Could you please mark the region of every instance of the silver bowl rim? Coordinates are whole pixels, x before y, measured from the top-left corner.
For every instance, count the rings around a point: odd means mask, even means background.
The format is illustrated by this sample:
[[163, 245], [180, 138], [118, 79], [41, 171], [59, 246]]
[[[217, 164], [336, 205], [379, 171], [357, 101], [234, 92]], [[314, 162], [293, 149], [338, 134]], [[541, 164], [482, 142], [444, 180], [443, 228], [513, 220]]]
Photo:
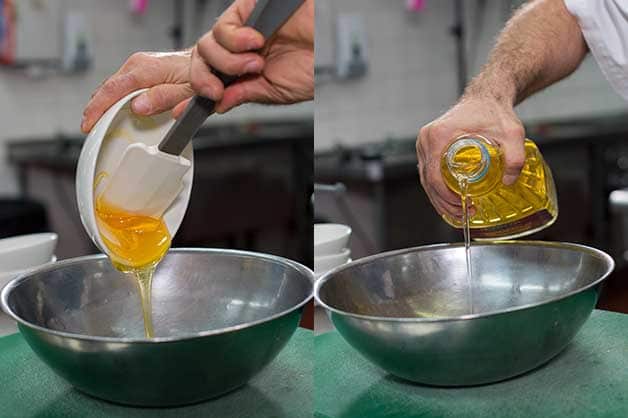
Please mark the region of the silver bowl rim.
[[614, 269], [615, 263], [612, 257], [601, 250], [581, 244], [532, 240], [504, 240], [502, 241], [485, 241], [474, 243], [472, 247], [508, 245], [550, 247], [568, 249], [584, 252], [604, 260], [608, 263], [608, 268], [598, 279], [584, 286], [551, 299], [544, 301], [527, 304], [494, 311], [456, 316], [447, 316], [431, 318], [405, 317], [386, 317], [358, 314], [345, 311], [331, 306], [323, 301], [319, 295], [321, 287], [336, 274], [345, 270], [379, 259], [413, 252], [431, 250], [441, 248], [454, 248], [463, 247], [465, 243], [452, 243], [434, 244], [389, 251], [358, 259], [330, 270], [314, 282], [314, 296], [315, 302], [329, 311], [340, 315], [362, 320], [404, 323], [437, 323], [470, 320], [495, 316], [537, 307], [567, 298], [597, 285], [607, 278]]
[[[66, 266], [88, 261], [108, 260], [106, 254], [97, 254], [67, 259], [32, 270], [18, 276], [5, 285], [0, 294], [0, 309], [20, 324], [44, 333], [62, 337], [94, 342], [127, 344], [128, 343], [141, 343], [150, 344], [176, 342], [222, 334], [241, 330], [274, 320], [296, 311], [313, 299], [313, 285], [306, 297], [299, 303], [283, 311], [262, 319], [236, 325], [229, 327], [186, 334], [176, 337], [132, 338], [120, 338], [79, 334], [55, 330], [37, 325], [23, 319], [11, 310], [8, 305], [8, 297], [12, 290], [22, 282], [28, 280], [32, 275], [58, 269]], [[199, 253], [216, 254], [251, 257], [275, 262], [294, 268], [308, 278], [312, 285], [314, 280], [313, 272], [305, 266], [295, 261], [283, 257], [262, 253], [240, 250], [209, 248], [173, 248], [167, 253]]]

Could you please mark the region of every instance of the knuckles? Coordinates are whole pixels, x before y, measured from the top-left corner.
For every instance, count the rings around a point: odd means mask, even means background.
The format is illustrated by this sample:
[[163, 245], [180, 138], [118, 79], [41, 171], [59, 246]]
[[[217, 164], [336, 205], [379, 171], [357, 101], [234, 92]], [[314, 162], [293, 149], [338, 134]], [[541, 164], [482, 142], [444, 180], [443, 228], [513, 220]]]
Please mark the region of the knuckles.
[[212, 30], [201, 37], [198, 41], [195, 49], [198, 55], [204, 59], [208, 58], [210, 50], [216, 46], [216, 41], [214, 37], [213, 30]]
[[153, 58], [148, 53], [144, 52], [135, 52], [129, 56], [124, 65], [124, 67], [131, 68], [147, 65]]
[[152, 89], [149, 94], [150, 100], [155, 108], [161, 109], [167, 107], [168, 103], [168, 98], [165, 93], [165, 92], [159, 89]]
[[438, 141], [449, 140], [449, 134], [450, 130], [447, 126], [443, 124], [438, 122], [434, 122], [427, 126], [428, 130], [426, 137], [427, 140], [434, 141]]
[[117, 77], [113, 77], [106, 81], [101, 88], [101, 92], [105, 95], [107, 95], [107, 96], [116, 94], [117, 92], [120, 88], [120, 79]]
[[519, 154], [515, 155], [510, 155], [507, 160], [506, 162], [507, 166], [507, 170], [510, 172], [520, 172], [523, 167], [525, 163], [525, 155], [523, 154]]
[[228, 34], [227, 26], [222, 23], [218, 22], [214, 27], [212, 30], [214, 39], [216, 40], [216, 42], [220, 43], [220, 40], [226, 39], [224, 38], [229, 35]]
[[204, 80], [198, 77], [192, 77], [191, 80], [191, 86], [194, 91], [199, 92], [203, 90], [209, 83], [208, 80]]
[[242, 65], [238, 60], [234, 58], [229, 58], [231, 59], [226, 60], [223, 65], [223, 71], [228, 74], [231, 75], [237, 75], [241, 73], [242, 71]]
[[523, 139], [525, 136], [525, 130], [522, 124], [520, 123], [515, 122], [507, 125], [504, 129], [504, 134], [507, 138], [514, 139]]

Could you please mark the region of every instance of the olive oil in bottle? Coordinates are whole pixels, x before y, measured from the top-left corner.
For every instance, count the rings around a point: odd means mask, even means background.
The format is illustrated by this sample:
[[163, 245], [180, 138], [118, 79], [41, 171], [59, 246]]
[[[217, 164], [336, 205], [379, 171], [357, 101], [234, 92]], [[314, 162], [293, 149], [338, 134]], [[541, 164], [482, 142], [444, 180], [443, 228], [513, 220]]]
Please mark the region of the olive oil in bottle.
[[[525, 161], [520, 176], [514, 184], [506, 186], [502, 182], [504, 162], [502, 152], [497, 144], [479, 135], [466, 135], [456, 139], [447, 149], [441, 160], [441, 170], [445, 183], [467, 203], [475, 209], [475, 213], [468, 217], [471, 238], [478, 240], [503, 239], [511, 239], [534, 233], [551, 225], [557, 219], [558, 211], [555, 187], [551, 172], [534, 142], [528, 139], [525, 140]], [[457, 228], [463, 228], [462, 220], [443, 215], [444, 221]], [[464, 194], [461, 185], [465, 189]]]

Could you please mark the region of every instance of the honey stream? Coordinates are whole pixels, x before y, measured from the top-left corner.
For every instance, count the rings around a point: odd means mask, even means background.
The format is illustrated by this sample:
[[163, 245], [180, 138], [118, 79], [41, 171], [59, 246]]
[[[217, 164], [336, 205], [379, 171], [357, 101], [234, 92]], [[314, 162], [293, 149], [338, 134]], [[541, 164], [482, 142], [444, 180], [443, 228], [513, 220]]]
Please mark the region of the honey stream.
[[112, 264], [120, 271], [134, 275], [138, 286], [141, 302], [143, 315], [145, 336], [151, 339], [154, 335], [152, 316], [151, 296], [152, 278], [157, 265], [169, 249], [171, 242], [171, 237], [163, 219], [130, 213], [110, 205], [101, 196], [96, 201], [96, 216], [102, 240], [109, 250]]

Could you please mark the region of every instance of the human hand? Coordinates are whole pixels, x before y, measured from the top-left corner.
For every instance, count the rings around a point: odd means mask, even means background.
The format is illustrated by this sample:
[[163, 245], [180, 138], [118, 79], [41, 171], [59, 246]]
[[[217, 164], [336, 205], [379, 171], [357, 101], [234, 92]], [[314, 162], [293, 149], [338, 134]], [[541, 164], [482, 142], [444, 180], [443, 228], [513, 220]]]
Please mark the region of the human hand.
[[81, 128], [84, 133], [89, 132], [102, 115], [109, 107], [128, 94], [143, 87], [150, 89], [132, 100], [131, 105], [132, 112], [141, 115], [152, 115], [171, 109], [179, 103], [192, 96], [194, 92], [189, 81], [189, 71], [191, 59], [191, 50], [179, 52], [167, 53], [137, 52], [131, 55], [118, 71], [110, 77], [97, 88], [84, 110]]
[[[255, 6], [255, 0], [238, 0], [231, 5], [219, 19], [213, 29], [201, 38], [193, 49], [190, 76], [191, 85], [197, 93], [216, 101], [216, 112], [223, 113], [243, 103], [252, 102], [274, 104], [289, 104], [313, 99], [314, 93], [314, 0], [308, 0], [300, 7], [272, 38], [265, 40], [261, 34], [253, 29], [243, 26]], [[223, 74], [243, 76], [230, 86], [225, 89], [221, 81], [210, 70], [215, 69]], [[178, 114], [183, 110], [185, 102], [176, 107], [174, 113]]]
[[499, 100], [489, 95], [473, 94], [465, 96], [444, 115], [421, 128], [416, 145], [421, 183], [431, 202], [440, 215], [446, 214], [454, 218], [462, 219], [461, 197], [448, 188], [444, 182], [441, 173], [441, 159], [449, 144], [456, 138], [464, 134], [478, 134], [494, 140], [501, 147], [504, 157], [504, 175], [502, 181], [507, 185], [514, 183], [518, 177], [525, 161], [525, 153], [524, 146], [525, 134], [523, 126], [514, 111], [511, 103]]
[[[307, 0], [270, 40], [264, 40], [262, 35], [251, 28], [243, 27], [255, 4], [255, 0], [237, 0], [218, 20], [212, 30], [202, 37], [194, 48], [186, 51], [171, 53], [138, 52], [132, 55], [117, 72], [100, 85], [85, 108], [80, 129], [87, 134], [108, 108], [124, 96], [143, 87], [150, 89], [134, 99], [131, 104], [132, 111], [140, 115], [152, 115], [174, 108], [173, 112], [176, 117], [182, 112], [189, 98], [196, 94], [208, 97], [216, 101], [216, 111], [222, 113], [242, 103], [251, 102], [286, 104], [313, 99], [314, 92], [314, 5], [313, 0]], [[211, 73], [210, 67], [230, 75], [248, 75], [226, 89], [215, 75]]]

